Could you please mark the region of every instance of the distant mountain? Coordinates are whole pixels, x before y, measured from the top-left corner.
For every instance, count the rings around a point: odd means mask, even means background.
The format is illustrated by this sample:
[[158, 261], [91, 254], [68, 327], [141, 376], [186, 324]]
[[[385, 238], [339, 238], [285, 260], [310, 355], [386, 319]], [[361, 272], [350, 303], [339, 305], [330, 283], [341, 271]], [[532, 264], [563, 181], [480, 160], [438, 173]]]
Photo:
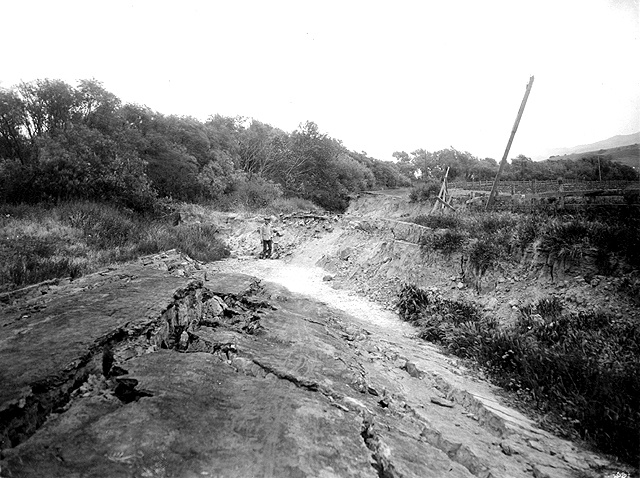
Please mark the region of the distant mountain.
[[590, 144], [555, 149], [547, 151], [548, 157], [555, 156], [570, 155], [591, 152], [598, 152], [599, 150], [603, 150], [622, 147], [636, 144], [640, 144], [640, 132], [624, 135], [619, 135], [600, 141]]

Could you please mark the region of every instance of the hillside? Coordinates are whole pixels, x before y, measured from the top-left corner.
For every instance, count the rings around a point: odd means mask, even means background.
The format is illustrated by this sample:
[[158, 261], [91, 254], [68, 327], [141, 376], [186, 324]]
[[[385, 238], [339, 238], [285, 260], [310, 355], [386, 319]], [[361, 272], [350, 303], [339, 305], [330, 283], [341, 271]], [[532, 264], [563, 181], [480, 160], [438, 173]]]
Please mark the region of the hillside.
[[617, 148], [625, 146], [628, 146], [640, 143], [640, 132], [636, 132], [628, 135], [617, 135], [610, 138], [592, 143], [570, 147], [555, 148], [548, 151], [549, 157], [558, 156], [578, 154]]
[[558, 159], [575, 160], [580, 158], [600, 155], [610, 157], [612, 161], [637, 169], [640, 169], [640, 144], [635, 144], [606, 149], [592, 150], [584, 152], [578, 152], [556, 156], [553, 156], [549, 159]]

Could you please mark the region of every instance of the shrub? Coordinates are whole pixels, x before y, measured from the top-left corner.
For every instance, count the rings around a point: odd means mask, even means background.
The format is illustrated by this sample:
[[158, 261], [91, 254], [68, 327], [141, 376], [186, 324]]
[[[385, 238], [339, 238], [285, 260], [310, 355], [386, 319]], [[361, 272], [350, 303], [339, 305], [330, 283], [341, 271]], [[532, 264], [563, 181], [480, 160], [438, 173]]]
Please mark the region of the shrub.
[[[640, 267], [640, 254], [637, 253], [640, 249], [640, 234], [637, 233], [640, 229], [640, 219], [637, 217], [632, 217], [618, 218], [614, 215], [603, 220], [595, 220], [590, 223], [588, 235], [590, 243], [597, 248], [603, 258], [608, 259], [609, 254], [615, 254], [623, 258], [632, 266], [637, 268]], [[607, 264], [603, 261], [602, 265], [606, 268]]]
[[581, 257], [585, 251], [589, 246], [589, 231], [588, 224], [583, 221], [574, 219], [569, 221], [565, 221], [554, 219], [548, 222], [541, 235], [541, 247], [548, 249], [550, 253], [555, 253], [558, 257], [563, 258], [577, 259]]
[[446, 254], [450, 254], [461, 251], [466, 238], [466, 234], [456, 231], [447, 230], [442, 234], [435, 234], [432, 240], [432, 248]]
[[429, 200], [433, 197], [437, 196], [441, 188], [441, 184], [434, 180], [430, 180], [411, 189], [409, 196], [410, 201], [415, 202], [425, 202]]
[[229, 181], [223, 194], [218, 196], [214, 202], [217, 207], [224, 210], [230, 210], [240, 208], [251, 210], [255, 210], [265, 207], [282, 196], [282, 190], [279, 185], [258, 175], [249, 175], [243, 172], [235, 172]]
[[494, 267], [498, 260], [501, 254], [500, 244], [495, 242], [491, 237], [486, 237], [481, 239], [477, 239], [470, 241], [467, 248], [468, 265], [480, 278], [488, 270]]
[[473, 306], [469, 304], [445, 299], [435, 291], [420, 289], [412, 285], [404, 284], [401, 289], [397, 303], [401, 317], [419, 327], [419, 336], [425, 340], [447, 345], [447, 338], [451, 332], [450, 325], [455, 326], [471, 322], [476, 323], [481, 321], [481, 317]]
[[522, 249], [524, 249], [533, 243], [538, 237], [542, 228], [542, 225], [546, 220], [537, 215], [529, 214], [521, 215], [515, 226], [514, 245]]
[[466, 253], [468, 260], [468, 265], [479, 278], [488, 270], [494, 268], [500, 259], [510, 259], [510, 254], [515, 243], [515, 232], [518, 216], [510, 213], [500, 213], [490, 212], [477, 215], [467, 219], [464, 226], [472, 238], [466, 246]]
[[59, 210], [63, 222], [73, 227], [81, 230], [87, 243], [99, 249], [104, 249], [124, 246], [128, 243], [135, 242], [141, 237], [144, 223], [139, 216], [130, 211], [107, 204], [88, 202], [81, 203], [65, 203]]
[[489, 234], [494, 234], [499, 233], [505, 230], [512, 230], [515, 226], [517, 222], [517, 217], [509, 213], [504, 213], [491, 212], [479, 215], [478, 226], [473, 228], [482, 233]]
[[175, 226], [158, 224], [148, 230], [147, 236], [140, 241], [136, 248], [141, 255], [150, 254], [172, 249], [176, 249], [197, 260], [206, 262], [220, 260], [229, 256], [230, 252], [226, 245], [217, 238], [217, 229], [214, 225], [206, 224], [182, 224]]
[[523, 309], [523, 314], [513, 325], [500, 327], [495, 320], [484, 318], [468, 304], [444, 300], [435, 290], [424, 290], [405, 284], [400, 291], [397, 302], [400, 317], [418, 327], [421, 338], [443, 345], [451, 352], [463, 357], [473, 358], [485, 366], [497, 382], [534, 400], [543, 411], [549, 412], [606, 452], [610, 452], [631, 463], [640, 459], [636, 445], [637, 431], [640, 427], [640, 403], [637, 399], [640, 394], [640, 324], [630, 320], [619, 319], [599, 312], [573, 314], [564, 312], [561, 301], [556, 298], [545, 298]]
[[637, 252], [640, 248], [640, 236], [637, 232], [640, 227], [640, 220], [636, 217], [628, 217], [612, 212], [610, 216], [586, 215], [558, 217], [545, 220], [541, 217], [537, 222], [538, 231], [536, 236], [540, 241], [540, 246], [559, 257], [578, 261], [588, 250], [595, 250], [596, 262], [600, 273], [604, 275], [611, 274], [620, 263], [636, 268], [640, 267], [640, 256]]

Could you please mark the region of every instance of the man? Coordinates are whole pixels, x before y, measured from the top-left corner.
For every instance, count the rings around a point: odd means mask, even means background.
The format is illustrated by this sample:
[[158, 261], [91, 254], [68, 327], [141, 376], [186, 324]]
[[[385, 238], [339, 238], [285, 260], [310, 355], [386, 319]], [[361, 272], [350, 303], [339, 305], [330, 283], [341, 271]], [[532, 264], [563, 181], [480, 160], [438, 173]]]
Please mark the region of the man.
[[260, 227], [260, 231], [262, 242], [263, 249], [262, 254], [262, 258], [270, 258], [272, 254], [273, 236], [274, 233], [271, 224], [271, 217], [264, 217], [264, 224]]

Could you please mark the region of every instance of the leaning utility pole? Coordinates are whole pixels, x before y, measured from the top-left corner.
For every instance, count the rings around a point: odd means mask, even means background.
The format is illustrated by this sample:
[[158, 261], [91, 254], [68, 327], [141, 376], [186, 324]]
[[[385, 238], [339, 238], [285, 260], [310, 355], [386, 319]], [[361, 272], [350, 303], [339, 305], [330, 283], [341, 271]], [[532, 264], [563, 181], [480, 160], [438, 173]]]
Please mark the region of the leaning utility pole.
[[530, 92], [534, 80], [534, 76], [531, 76], [526, 88], [526, 91], [519, 110], [504, 154], [499, 166], [499, 169], [496, 176], [486, 205], [485, 210], [489, 210], [494, 202], [498, 184], [499, 178], [503, 170], [506, 163], [507, 157], [521, 118]]

